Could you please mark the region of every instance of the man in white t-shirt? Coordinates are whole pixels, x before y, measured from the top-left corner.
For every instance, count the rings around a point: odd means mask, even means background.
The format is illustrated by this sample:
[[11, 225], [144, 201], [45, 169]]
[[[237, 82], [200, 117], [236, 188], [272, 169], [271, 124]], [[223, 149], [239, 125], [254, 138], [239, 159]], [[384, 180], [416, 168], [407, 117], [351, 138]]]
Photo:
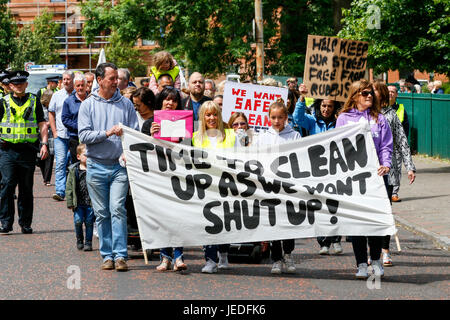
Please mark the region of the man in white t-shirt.
[[74, 82], [73, 84], [74, 74], [72, 71], [69, 70], [63, 73], [63, 89], [54, 93], [51, 99], [48, 110], [49, 110], [49, 122], [53, 134], [54, 140], [55, 166], [55, 193], [52, 198], [58, 201], [63, 201], [65, 197], [66, 179], [66, 169], [69, 158], [68, 154], [69, 146], [69, 136], [66, 128], [62, 122], [61, 116], [64, 102], [74, 91]]

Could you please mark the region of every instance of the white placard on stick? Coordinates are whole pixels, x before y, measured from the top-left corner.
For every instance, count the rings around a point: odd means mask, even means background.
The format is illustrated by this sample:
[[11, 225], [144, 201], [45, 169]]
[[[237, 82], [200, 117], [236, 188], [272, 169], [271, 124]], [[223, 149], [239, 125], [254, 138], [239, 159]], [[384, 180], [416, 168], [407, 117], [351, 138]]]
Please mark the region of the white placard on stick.
[[252, 84], [227, 81], [224, 88], [224, 94], [222, 112], [223, 121], [227, 122], [232, 114], [236, 112], [241, 112], [246, 115], [250, 126], [258, 131], [260, 129], [268, 129], [270, 126], [270, 122], [268, 114], [269, 106], [279, 98], [282, 98], [286, 105], [287, 101], [288, 89], [279, 87], [256, 85]]

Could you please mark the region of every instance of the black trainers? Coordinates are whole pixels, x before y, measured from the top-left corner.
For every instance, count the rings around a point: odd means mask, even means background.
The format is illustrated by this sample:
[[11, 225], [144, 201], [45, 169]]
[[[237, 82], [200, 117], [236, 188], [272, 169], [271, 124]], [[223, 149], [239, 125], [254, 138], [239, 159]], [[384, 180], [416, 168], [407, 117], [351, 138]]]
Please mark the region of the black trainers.
[[0, 234], [3, 235], [8, 234], [11, 230], [12, 232], [12, 228], [0, 227]]
[[79, 240], [77, 240], [77, 249], [79, 250], [83, 250], [84, 247], [82, 239], [81, 241]]
[[84, 246], [84, 251], [90, 251], [94, 250], [92, 248], [92, 244], [88, 242], [86, 242]]
[[30, 227], [22, 227], [21, 230], [23, 234], [31, 234], [33, 233], [33, 229]]

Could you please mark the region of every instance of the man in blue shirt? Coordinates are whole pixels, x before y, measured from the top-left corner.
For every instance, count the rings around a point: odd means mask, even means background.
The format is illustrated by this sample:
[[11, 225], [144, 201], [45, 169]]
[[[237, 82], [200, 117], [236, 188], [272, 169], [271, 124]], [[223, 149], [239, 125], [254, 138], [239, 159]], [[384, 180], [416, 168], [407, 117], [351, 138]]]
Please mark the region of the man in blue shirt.
[[74, 84], [75, 92], [73, 93], [64, 101], [63, 106], [62, 114], [61, 116], [62, 122], [67, 129], [69, 137], [69, 149], [71, 157], [71, 162], [72, 164], [77, 162], [77, 152], [76, 150], [79, 143], [78, 132], [78, 114], [80, 105], [82, 101], [86, 99], [87, 95], [87, 83], [86, 79], [84, 75], [80, 73], [76, 73], [74, 79]]

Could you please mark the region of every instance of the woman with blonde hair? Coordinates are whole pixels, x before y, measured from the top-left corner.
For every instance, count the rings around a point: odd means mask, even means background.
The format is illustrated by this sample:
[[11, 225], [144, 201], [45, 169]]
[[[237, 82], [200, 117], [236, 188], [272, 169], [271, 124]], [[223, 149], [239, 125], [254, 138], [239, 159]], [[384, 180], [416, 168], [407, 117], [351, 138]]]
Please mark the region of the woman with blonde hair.
[[[377, 171], [378, 175], [383, 177], [386, 188], [386, 194], [388, 185], [387, 176], [390, 170], [393, 147], [393, 137], [388, 123], [386, 119], [382, 114], [380, 104], [375, 95], [372, 84], [368, 81], [364, 79], [353, 83], [350, 87], [349, 96], [342, 109], [336, 122], [336, 128], [352, 123], [357, 123], [363, 121], [369, 123], [374, 144], [380, 165]], [[357, 279], [365, 279], [369, 278], [367, 261], [368, 263], [367, 244], [369, 247], [374, 275], [380, 277], [384, 275], [384, 270], [380, 260], [383, 238], [383, 236], [352, 236], [352, 243], [357, 265], [358, 271], [355, 275]]]
[[[199, 112], [199, 130], [193, 133], [192, 143], [195, 147], [212, 149], [227, 148], [233, 148], [235, 145], [235, 134], [233, 129], [225, 129], [222, 119], [220, 107], [212, 101], [206, 101], [201, 106]], [[223, 244], [221, 245], [210, 245], [204, 246], [205, 257], [206, 263], [202, 270], [203, 273], [216, 273], [220, 269], [225, 269], [229, 268], [228, 259], [229, 244]]]

